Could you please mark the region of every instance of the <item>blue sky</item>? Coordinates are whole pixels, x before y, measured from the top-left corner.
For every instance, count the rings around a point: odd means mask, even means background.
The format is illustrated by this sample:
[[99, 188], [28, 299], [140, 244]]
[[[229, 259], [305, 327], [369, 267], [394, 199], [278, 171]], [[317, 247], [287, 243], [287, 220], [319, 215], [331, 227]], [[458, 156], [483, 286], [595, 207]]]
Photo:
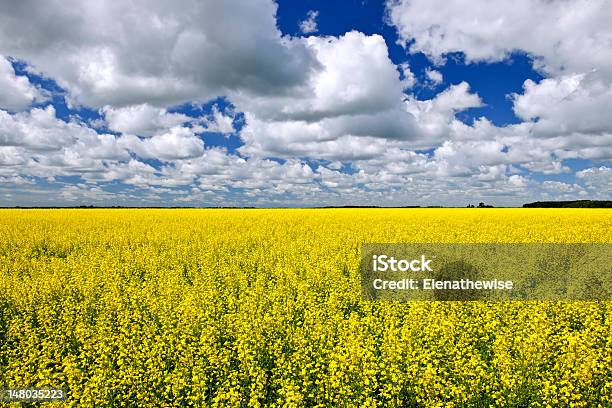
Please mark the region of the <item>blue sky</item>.
[[498, 8], [482, 0], [467, 7], [458, 2], [418, 1], [230, 1], [187, 2], [173, 8], [162, 2], [135, 2], [119, 6], [102, 5], [103, 13], [88, 2], [62, 2], [62, 8], [50, 3], [36, 9], [0, 7], [0, 187], [0, 205], [292, 206], [359, 205], [464, 205], [481, 201], [509, 207], [536, 200], [611, 198], [612, 119], [612, 51], [606, 39], [611, 30], [606, 22], [612, 6], [602, 1], [561, 4], [524, 0]]

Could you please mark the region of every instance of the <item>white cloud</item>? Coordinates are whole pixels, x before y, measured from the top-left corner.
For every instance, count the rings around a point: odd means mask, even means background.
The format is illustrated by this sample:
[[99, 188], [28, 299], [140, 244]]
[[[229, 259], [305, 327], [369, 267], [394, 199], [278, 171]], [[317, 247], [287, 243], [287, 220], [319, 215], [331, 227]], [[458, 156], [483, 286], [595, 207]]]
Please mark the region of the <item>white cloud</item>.
[[612, 74], [611, 44], [612, 32], [612, 4], [605, 0], [550, 1], [536, 0], [518, 0], [510, 2], [495, 2], [480, 0], [470, 2], [468, 7], [461, 1], [427, 0], [387, 0], [388, 19], [397, 29], [401, 43], [409, 47], [410, 52], [423, 52], [436, 61], [442, 61], [445, 54], [453, 52], [464, 52], [468, 61], [500, 61], [517, 49], [541, 58], [537, 64], [549, 74], [588, 72], [595, 68], [609, 78]]
[[528, 182], [528, 181], [524, 176], [518, 175], [512, 175], [508, 177], [508, 182], [512, 185], [518, 187], [523, 187], [527, 186]]
[[249, 156], [298, 157], [324, 158], [331, 160], [345, 160], [362, 158], [380, 154], [384, 151], [389, 139], [414, 138], [418, 131], [411, 117], [404, 111], [399, 109], [370, 115], [356, 115], [327, 119], [317, 122], [311, 123], [304, 121], [261, 121], [254, 117], [247, 115], [247, 126], [242, 130], [241, 135], [245, 145], [240, 148], [240, 152]]
[[204, 144], [202, 140], [196, 136], [191, 128], [177, 126], [170, 129], [166, 132], [143, 140], [133, 136], [125, 136], [119, 139], [118, 143], [132, 151], [139, 156], [146, 159], [173, 160], [178, 160], [196, 157], [202, 155], [204, 148]]
[[115, 108], [108, 105], [102, 108], [100, 113], [104, 115], [108, 128], [113, 131], [146, 137], [150, 137], [157, 133], [162, 132], [191, 120], [189, 116], [177, 113], [168, 113], [166, 109], [157, 108], [146, 103], [139, 105], [133, 105], [120, 108]]
[[354, 141], [356, 146], [360, 143], [356, 138], [417, 139], [420, 135], [413, 117], [405, 108], [403, 91], [404, 87], [397, 68], [390, 60], [384, 39], [378, 35], [367, 36], [354, 30], [340, 37], [310, 37], [303, 40], [316, 57], [322, 68], [313, 76], [301, 93], [289, 96], [247, 98], [240, 95], [229, 95], [238, 108], [246, 113], [246, 126], [240, 135], [245, 143], [240, 152], [249, 155], [303, 156], [328, 157], [331, 149], [336, 149], [336, 155], [346, 157], [348, 146], [345, 142]]
[[299, 23], [299, 26], [302, 33], [306, 34], [310, 34], [318, 32], [317, 22], [316, 20], [319, 15], [319, 12], [314, 10], [309, 10], [307, 14], [307, 18]]
[[40, 90], [30, 83], [29, 79], [25, 76], [17, 76], [10, 61], [0, 54], [0, 108], [12, 111], [20, 111], [29, 107], [32, 103], [36, 101], [40, 102], [46, 99]]
[[[525, 80], [523, 94], [512, 94], [515, 114], [526, 123], [530, 137], [551, 139], [550, 143], [544, 142], [551, 153], [559, 154], [560, 159], [576, 157], [609, 160], [612, 156], [612, 119], [609, 113], [612, 109], [612, 27], [612, 3], [601, 0], [557, 1], [521, 0], [504, 4], [482, 0], [470, 3], [470, 8], [457, 1], [389, 0], [387, 4], [389, 22], [396, 27], [402, 43], [412, 52], [423, 52], [437, 63], [443, 63], [447, 53], [463, 52], [468, 63], [476, 61], [497, 61], [507, 58], [512, 52], [522, 51], [534, 58], [534, 67], [549, 77], [537, 83], [531, 80]], [[544, 163], [533, 163], [531, 169], [542, 168]], [[535, 145], [527, 139], [526, 144]]]
[[399, 64], [398, 68], [399, 68], [401, 73], [402, 73], [403, 78], [402, 82], [404, 89], [408, 89], [412, 88], [415, 84], [416, 83], [416, 79], [414, 74], [410, 69], [410, 65], [406, 62]]
[[533, 130], [535, 135], [548, 137], [566, 134], [578, 133], [598, 135], [612, 132], [612, 82], [599, 79], [592, 74], [575, 74], [553, 78], [545, 79], [537, 83], [527, 79], [524, 84], [524, 94], [514, 94], [514, 110], [518, 117], [527, 121], [536, 121]]
[[186, 185], [197, 181], [198, 190], [226, 191], [230, 187], [236, 189], [250, 190], [259, 194], [271, 193], [275, 194], [300, 189], [299, 185], [310, 186], [305, 188], [316, 188], [315, 174], [310, 166], [297, 160], [289, 160], [281, 164], [276, 161], [255, 159], [246, 160], [224, 152], [218, 149], [207, 149], [201, 157], [180, 161], [164, 167], [162, 171], [162, 176], [170, 180], [177, 180]]
[[466, 109], [483, 106], [483, 102], [477, 94], [470, 92], [469, 86], [466, 82], [462, 82], [456, 85], [453, 85], [443, 91], [430, 100], [419, 100], [414, 97], [409, 97], [405, 103], [406, 109], [415, 119], [421, 132], [425, 136], [421, 147], [434, 147], [445, 140], [449, 138], [452, 126], [455, 122], [455, 114]]
[[0, 177], [0, 183], [12, 184], [19, 185], [33, 185], [37, 183], [35, 181], [31, 179], [18, 176], [13, 176], [11, 177]]
[[236, 132], [235, 131], [233, 122], [234, 118], [232, 112], [224, 112], [220, 111], [217, 105], [213, 105], [212, 109], [212, 113], [210, 117], [204, 119], [201, 123], [205, 126], [205, 130], [209, 132], [213, 132], [227, 134]]
[[593, 190], [597, 195], [603, 197], [612, 195], [612, 168], [605, 166], [601, 166], [599, 167], [595, 167], [582, 170], [576, 173], [577, 180], [584, 183], [588, 188]]
[[566, 193], [570, 193], [575, 192], [581, 189], [579, 185], [556, 181], [543, 181], [542, 186], [545, 190], [549, 190], [557, 192]]
[[429, 68], [428, 67], [425, 71], [426, 76], [429, 81], [434, 85], [438, 85], [442, 83], [443, 81], [443, 76], [439, 71]]
[[107, 163], [104, 167], [104, 171], [87, 174], [85, 175], [85, 179], [92, 182], [99, 181], [120, 181], [127, 184], [147, 186], [154, 182], [156, 178], [156, 169], [149, 165], [135, 159], [131, 159], [126, 162], [119, 162]]
[[398, 106], [403, 98], [402, 86], [397, 68], [389, 58], [385, 40], [379, 35], [369, 36], [359, 32], [351, 31], [339, 37], [308, 37], [299, 40], [316, 59], [319, 69], [313, 73], [298, 91], [287, 94], [280, 93], [261, 95], [257, 97], [243, 93], [229, 93], [230, 98], [240, 111], [249, 112], [262, 119], [271, 120], [298, 120], [315, 121], [335, 116], [381, 112]]
[[447, 90], [439, 94], [429, 103], [427, 103], [427, 111], [435, 111], [443, 113], [458, 112], [470, 108], [479, 107], [484, 106], [479, 96], [476, 94], [469, 92], [469, 84], [466, 82], [462, 82], [458, 84], [450, 86]]
[[449, 126], [457, 112], [473, 107], [483, 106], [478, 95], [470, 92], [468, 84], [464, 82], [450, 87], [431, 100], [421, 101], [403, 94], [402, 90], [411, 85], [413, 77], [407, 65], [401, 67], [404, 79], [400, 79], [397, 67], [389, 60], [387, 48], [383, 38], [377, 35], [369, 36], [356, 32], [351, 32], [339, 37], [310, 37], [306, 40], [323, 68], [311, 78], [308, 89], [293, 98], [289, 97], [252, 99], [233, 98], [238, 108], [246, 112], [246, 126], [240, 134], [246, 145], [240, 149], [241, 153], [251, 156], [302, 157], [325, 158], [331, 160], [363, 159], [384, 150], [386, 142], [374, 139], [407, 140], [406, 147], [421, 148], [438, 146], [449, 134]]
[[503, 144], [498, 141], [476, 141], [460, 142], [446, 141], [442, 146], [435, 150], [434, 154], [434, 158], [437, 165], [437, 173], [441, 176], [469, 176], [473, 174], [477, 174], [482, 178], [493, 177], [506, 174], [507, 155], [503, 151]]
[[50, 151], [59, 150], [66, 146], [71, 145], [80, 137], [87, 137], [96, 133], [73, 123], [68, 123], [58, 120], [55, 115], [55, 109], [50, 105], [45, 108], [37, 108], [27, 112], [22, 112], [12, 115], [5, 111], [0, 110], [0, 146], [20, 146], [25, 147], [34, 151]]
[[142, 104], [116, 108], [107, 105], [99, 111], [105, 118], [105, 123], [109, 129], [120, 133], [145, 137], [168, 134], [166, 133], [187, 124], [192, 125], [192, 129], [198, 132], [202, 131], [222, 133], [226, 134], [235, 132], [233, 124], [234, 117], [232, 112], [228, 110], [221, 112], [216, 104], [212, 106], [210, 114], [199, 117], [192, 117], [179, 113], [170, 113], [165, 109], [152, 106], [148, 104]]
[[288, 93], [304, 82], [316, 66], [313, 57], [302, 42], [280, 37], [275, 18], [277, 5], [271, 0], [185, 0], [179, 6], [162, 1], [135, 1], [114, 3], [52, 0], [38, 7], [4, 7], [0, 16], [0, 53], [25, 60], [37, 70], [57, 80], [60, 85], [69, 90], [71, 100], [91, 107], [136, 105], [146, 103], [158, 106], [169, 106], [183, 102], [207, 100], [232, 90], [260, 94]]

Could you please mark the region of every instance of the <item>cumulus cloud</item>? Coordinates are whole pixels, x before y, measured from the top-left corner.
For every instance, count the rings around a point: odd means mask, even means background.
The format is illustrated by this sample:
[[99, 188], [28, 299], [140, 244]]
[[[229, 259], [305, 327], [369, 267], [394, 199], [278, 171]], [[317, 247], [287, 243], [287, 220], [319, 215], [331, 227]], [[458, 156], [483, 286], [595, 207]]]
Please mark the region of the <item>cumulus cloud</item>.
[[307, 18], [299, 23], [299, 26], [302, 33], [306, 34], [310, 34], [318, 32], [317, 22], [316, 20], [319, 15], [319, 12], [315, 10], [309, 10], [307, 14]]
[[51, 105], [46, 108], [37, 108], [30, 111], [12, 115], [0, 110], [0, 165], [0, 174], [30, 176], [45, 178], [56, 176], [73, 176], [87, 177], [94, 173], [104, 172], [107, 163], [130, 159], [130, 152], [119, 143], [115, 136], [108, 134], [99, 134], [94, 130], [78, 122], [66, 122], [56, 117], [55, 110]]
[[181, 113], [169, 112], [164, 108], [158, 108], [145, 103], [140, 105], [133, 105], [116, 108], [108, 105], [99, 110], [105, 119], [105, 124], [110, 130], [125, 134], [149, 137], [162, 134], [173, 128], [183, 125], [192, 125], [195, 130], [200, 131], [214, 132], [227, 134], [235, 131], [233, 123], [234, 119], [233, 113], [229, 110], [221, 111], [217, 105], [213, 105], [209, 114], [198, 117], [192, 117]]
[[29, 111], [12, 115], [5, 111], [0, 110], [0, 146], [20, 146], [25, 147], [34, 151], [54, 151], [59, 150], [66, 146], [72, 145], [77, 139], [97, 135], [94, 131], [84, 128], [79, 125], [72, 123], [67, 123], [57, 119], [54, 107], [50, 105], [45, 108], [36, 108]]
[[399, 63], [398, 67], [402, 75], [402, 82], [404, 89], [408, 89], [412, 88], [415, 84], [416, 82], [416, 78], [414, 74], [410, 69], [409, 63], [405, 62], [400, 64]]
[[227, 134], [235, 132], [234, 123], [234, 119], [233, 112], [227, 110], [224, 112], [219, 109], [217, 105], [213, 105], [211, 114], [209, 117], [205, 117], [201, 122], [207, 132], [213, 132]]
[[[528, 145], [537, 151], [548, 150], [544, 155], [555, 156], [548, 164], [540, 161], [525, 164], [526, 168], [547, 173], [564, 171], [561, 161], [568, 158], [580, 158], [609, 160], [612, 156], [610, 147], [612, 130], [612, 122], [608, 113], [612, 110], [612, 28], [608, 22], [612, 17], [612, 4], [602, 0], [559, 1], [523, 0], [505, 4], [485, 1], [470, 2], [470, 8], [459, 2], [451, 2], [416, 0], [390, 0], [386, 3], [388, 22], [397, 28], [400, 43], [413, 53], [422, 52], [437, 64], [443, 64], [448, 53], [462, 52], [467, 63], [479, 61], [492, 62], [506, 59], [514, 52], [524, 52], [533, 58], [534, 67], [548, 77], [538, 82], [526, 79], [522, 92], [511, 95], [515, 114], [525, 123], [520, 126], [510, 126], [505, 129], [489, 129], [498, 134], [511, 130], [517, 133], [512, 142], [522, 141], [515, 150], [526, 150], [520, 146]], [[535, 143], [531, 138], [541, 139]]]
[[541, 186], [546, 190], [565, 193], [572, 193], [581, 190], [580, 186], [576, 184], [571, 184], [563, 182], [555, 181], [544, 181]]
[[[30, 111], [11, 115], [0, 109], [0, 164], [4, 166], [0, 172], [11, 173], [16, 172], [22, 175], [41, 177], [77, 175], [87, 179], [109, 180], [113, 173], [108, 166], [115, 168], [129, 161], [138, 163], [131, 155], [136, 155], [142, 159], [179, 160], [199, 156], [204, 152], [204, 145], [201, 139], [194, 134], [194, 129], [185, 127], [176, 126], [163, 133], [144, 139], [131, 135], [116, 136], [109, 134], [101, 134], [79, 122], [66, 122], [56, 117], [55, 109], [50, 105], [45, 108], [35, 108]], [[131, 169], [143, 170], [132, 164]]]
[[429, 68], [427, 68], [425, 72], [427, 79], [434, 85], [438, 85], [442, 83], [443, 81], [443, 76], [439, 71]]
[[29, 79], [25, 76], [16, 75], [13, 67], [10, 61], [0, 54], [0, 108], [12, 111], [20, 111], [27, 108], [35, 101], [44, 101], [46, 98], [39, 89], [30, 83]]
[[523, 176], [519, 175], [512, 175], [508, 177], [508, 182], [512, 185], [520, 188], [523, 187], [527, 186], [528, 182], [527, 178]]
[[574, 133], [601, 134], [612, 133], [612, 82], [602, 80], [592, 74], [575, 74], [554, 78], [544, 79], [538, 83], [528, 80], [524, 84], [524, 92], [520, 94], [514, 94], [514, 110], [518, 117], [527, 121], [535, 121], [534, 132], [536, 136], [555, 136]]
[[584, 183], [589, 189], [593, 190], [599, 196], [605, 197], [612, 194], [612, 168], [605, 166], [601, 166], [599, 167], [587, 168], [576, 173], [577, 180]]
[[128, 135], [119, 139], [120, 146], [124, 146], [142, 158], [148, 159], [171, 160], [185, 159], [200, 156], [204, 150], [204, 144], [202, 140], [196, 136], [191, 128], [177, 126], [170, 129], [166, 132], [143, 140], [137, 137]]
[[507, 58], [510, 53], [521, 50], [537, 58], [538, 67], [551, 75], [586, 72], [597, 69], [609, 78], [612, 74], [612, 60], [609, 56], [611, 47], [612, 27], [609, 22], [612, 18], [612, 5], [606, 0], [551, 1], [539, 0], [520, 0], [502, 3], [484, 0], [472, 1], [467, 8], [464, 2], [437, 0], [387, 0], [388, 21], [396, 27], [400, 42], [412, 52], [423, 52], [437, 62], [443, 62], [445, 55], [452, 52], [464, 52], [467, 61], [497, 61]]
[[340, 37], [310, 37], [305, 40], [322, 67], [310, 80], [308, 89], [303, 93], [292, 98], [288, 97], [253, 99], [233, 98], [238, 108], [246, 112], [246, 127], [240, 133], [245, 144], [240, 150], [244, 154], [254, 156], [303, 157], [325, 158], [331, 160], [362, 158], [384, 149], [385, 141], [374, 141], [378, 138], [409, 141], [408, 147], [434, 147], [448, 134], [449, 126], [456, 112], [483, 105], [477, 94], [470, 92], [468, 84], [464, 82], [450, 87], [432, 100], [420, 101], [402, 93], [413, 79], [407, 65], [401, 67], [404, 79], [400, 77], [397, 67], [390, 61], [384, 39], [377, 35], [368, 36], [358, 32], [350, 32]]
[[105, 117], [108, 128], [113, 131], [146, 137], [150, 137], [157, 133], [189, 121], [191, 118], [183, 114], [173, 113], [168, 113], [166, 109], [153, 107], [147, 103], [139, 105], [133, 105], [119, 108], [115, 108], [111, 106], [105, 106], [99, 111]]
[[93, 107], [137, 105], [147, 103], [157, 106], [166, 106], [194, 100], [207, 100], [232, 90], [261, 94], [287, 93], [303, 83], [315, 66], [315, 60], [303, 43], [282, 37], [276, 26], [275, 14], [277, 6], [272, 0], [184, 1], [178, 6], [162, 1], [136, 1], [113, 3], [89, 1], [66, 1], [53, 0], [42, 6], [28, 0], [11, 7], [4, 7], [0, 16], [0, 53], [25, 60], [37, 70], [57, 80], [60, 85], [70, 91], [73, 102]]
[[446, 89], [430, 100], [419, 100], [414, 97], [408, 98], [405, 104], [407, 110], [416, 120], [421, 131], [426, 137], [420, 147], [429, 147], [436, 146], [449, 137], [452, 130], [452, 125], [456, 123], [455, 118], [456, 113], [470, 108], [474, 108], [483, 106], [483, 102], [477, 94], [470, 92], [469, 84], [466, 82], [461, 82]]
[[258, 117], [269, 120], [294, 120], [315, 121], [330, 117], [363, 113], [372, 113], [384, 111], [397, 106], [403, 98], [403, 93], [398, 70], [389, 57], [385, 41], [379, 34], [369, 36], [359, 32], [352, 31], [338, 37], [311, 37], [298, 39], [316, 59], [319, 69], [309, 77], [300, 90], [289, 94], [273, 94], [256, 97], [242, 93], [230, 93], [229, 97], [239, 110], [252, 113]]

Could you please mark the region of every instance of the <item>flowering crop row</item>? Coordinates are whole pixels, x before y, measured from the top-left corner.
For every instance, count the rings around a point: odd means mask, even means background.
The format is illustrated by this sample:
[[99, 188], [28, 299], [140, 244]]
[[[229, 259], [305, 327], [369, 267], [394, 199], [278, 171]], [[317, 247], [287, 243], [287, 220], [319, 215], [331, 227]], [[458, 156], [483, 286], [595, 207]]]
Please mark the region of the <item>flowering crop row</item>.
[[359, 268], [361, 242], [612, 242], [612, 214], [609, 210], [465, 209], [175, 210], [112, 210], [0, 210], [0, 385], [6, 387], [49, 387], [66, 389], [68, 406], [511, 406], [612, 406], [612, 302], [373, 302], [361, 300]]

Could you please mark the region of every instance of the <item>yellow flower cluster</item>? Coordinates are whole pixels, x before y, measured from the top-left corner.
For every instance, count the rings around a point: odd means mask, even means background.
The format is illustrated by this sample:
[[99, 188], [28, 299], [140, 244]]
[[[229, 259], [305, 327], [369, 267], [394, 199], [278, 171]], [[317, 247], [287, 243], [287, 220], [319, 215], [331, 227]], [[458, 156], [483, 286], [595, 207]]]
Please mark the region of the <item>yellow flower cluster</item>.
[[459, 406], [612, 407], [612, 302], [373, 302], [361, 300], [359, 267], [361, 242], [612, 242], [612, 214], [611, 210], [527, 209], [464, 209], [162, 210], [77, 210], [0, 210], [0, 388], [47, 387], [64, 388], [68, 406], [347, 406], [387, 407], [400, 406], [447, 407]]

